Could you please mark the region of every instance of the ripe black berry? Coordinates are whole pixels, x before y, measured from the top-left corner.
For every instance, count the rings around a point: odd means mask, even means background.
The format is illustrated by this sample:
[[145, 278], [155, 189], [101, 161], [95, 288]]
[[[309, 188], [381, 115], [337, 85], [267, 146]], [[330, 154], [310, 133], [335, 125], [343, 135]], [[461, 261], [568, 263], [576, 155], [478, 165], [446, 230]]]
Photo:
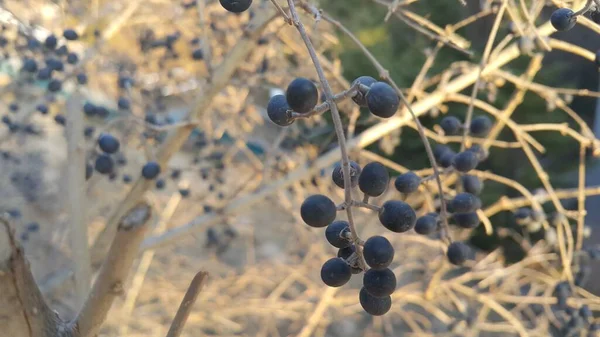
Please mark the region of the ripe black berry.
[[[355, 161], [350, 161], [350, 179], [352, 188], [356, 187], [358, 184], [359, 177], [361, 173], [361, 168], [358, 163], [354, 162]], [[332, 174], [332, 179], [335, 184], [340, 188], [344, 188], [343, 170], [340, 162], [334, 168]]]
[[98, 155], [95, 161], [95, 167], [94, 165], [95, 170], [99, 172], [101, 174], [109, 174], [113, 172], [114, 166], [114, 162], [112, 158], [108, 155], [106, 154], [101, 154], [99, 155]]
[[287, 102], [285, 95], [274, 95], [270, 100], [267, 107], [267, 113], [270, 119], [276, 124], [280, 126], [287, 126], [293, 123], [295, 121], [287, 111], [291, 109]]
[[333, 246], [337, 248], [343, 248], [348, 247], [352, 244], [350, 240], [347, 239], [346, 234], [350, 233], [349, 224], [347, 221], [339, 220], [335, 221], [328, 225], [325, 231], [325, 235], [328, 242]]
[[478, 216], [477, 213], [473, 212], [470, 212], [466, 213], [455, 213], [451, 216], [456, 224], [457, 225], [463, 228], [470, 229], [475, 228], [479, 225], [480, 221]]
[[359, 293], [359, 301], [364, 310], [369, 314], [375, 316], [379, 316], [383, 315], [389, 311], [391, 307], [391, 296], [381, 297], [379, 298], [369, 294], [367, 290], [363, 287]]
[[446, 135], [456, 135], [460, 133], [462, 126], [460, 121], [457, 117], [453, 116], [446, 116], [441, 120], [440, 125]]
[[102, 133], [98, 138], [97, 143], [98, 141], [99, 148], [104, 152], [108, 154], [112, 154], [117, 152], [118, 151], [120, 147], [120, 143], [118, 139], [112, 135], [108, 133]]
[[28, 58], [23, 61], [22, 70], [31, 73], [35, 73], [38, 69], [38, 67], [36, 61]]
[[358, 184], [361, 191], [367, 195], [373, 197], [377, 197], [384, 193], [388, 186], [389, 182], [389, 174], [385, 166], [378, 162], [371, 162], [363, 168], [358, 180]]
[[73, 65], [78, 63], [79, 59], [78, 55], [75, 53], [69, 53], [67, 56], [67, 63]]
[[367, 105], [370, 112], [376, 116], [383, 118], [388, 118], [393, 116], [398, 109], [400, 101], [396, 91], [391, 86], [384, 82], [377, 82], [372, 84], [366, 96]]
[[477, 166], [479, 162], [476, 154], [472, 151], [464, 151], [459, 153], [454, 156], [452, 162], [452, 166], [458, 171], [463, 173], [467, 173], [473, 169]]
[[62, 82], [59, 80], [55, 79], [51, 79], [48, 84], [47, 88], [49, 92], [57, 92], [61, 90], [62, 86]]
[[52, 74], [52, 69], [46, 67], [41, 69], [40, 69], [37, 74], [37, 79], [42, 80], [48, 80], [51, 78]]
[[192, 58], [195, 60], [202, 60], [204, 58], [204, 54], [202, 49], [200, 48], [196, 48], [192, 53]]
[[435, 213], [433, 214], [428, 214], [421, 217], [417, 219], [416, 223], [414, 228], [416, 233], [423, 235], [428, 235], [434, 233], [438, 228], [438, 219]]
[[333, 201], [326, 196], [318, 194], [319, 195], [312, 195], [305, 199], [301, 206], [301, 216], [306, 224], [312, 227], [324, 227], [326, 226], [335, 220], [337, 209]]
[[51, 49], [55, 49], [57, 45], [57, 39], [55, 35], [51, 34], [46, 39], [44, 43], [45, 47]]
[[442, 144], [436, 144], [433, 150], [434, 157], [438, 163], [442, 156], [448, 152], [453, 152], [453, 151], [449, 146]]
[[44, 104], [40, 104], [36, 106], [36, 110], [42, 114], [43, 115], [49, 114], [48, 113], [48, 106]]
[[127, 98], [123, 97], [119, 97], [117, 104], [118, 108], [124, 110], [129, 110], [131, 106], [131, 104], [129, 100]]
[[479, 137], [485, 137], [490, 130], [492, 126], [492, 123], [490, 119], [486, 116], [478, 116], [471, 121], [470, 128], [470, 132], [472, 136]]
[[400, 175], [396, 178], [395, 183], [395, 187], [399, 192], [408, 194], [417, 191], [419, 186], [421, 182], [421, 178], [411, 171]]
[[[352, 86], [359, 82], [361, 84], [365, 86], [370, 87], [375, 83], [378, 81], [372, 77], [368, 76], [362, 76], [352, 81]], [[357, 96], [352, 97], [353, 101], [358, 105], [362, 107], [367, 107], [366, 92], [363, 92], [359, 89], [356, 95]]]
[[92, 116], [96, 114], [97, 112], [97, 108], [94, 104], [87, 102], [86, 102], [83, 107], [83, 110], [84, 114], [88, 116]]
[[416, 222], [416, 214], [410, 205], [402, 201], [391, 200], [384, 203], [381, 208], [378, 215], [380, 221], [384, 227], [394, 232], [400, 233], [405, 232], [413, 228]]
[[363, 252], [366, 263], [374, 270], [379, 270], [387, 268], [393, 260], [394, 256], [394, 249], [392, 245], [385, 237], [381, 236], [373, 236], [366, 241], [363, 248]]
[[76, 75], [77, 81], [80, 85], [84, 85], [87, 84], [88, 80], [87, 75], [84, 73], [80, 73]]
[[577, 21], [577, 18], [572, 10], [568, 8], [560, 8], [553, 12], [550, 18], [550, 21], [553, 27], [558, 31], [566, 31], [572, 29], [575, 25]]
[[77, 40], [79, 36], [78, 37], [78, 33], [75, 30], [71, 29], [65, 29], [63, 33], [63, 37], [67, 40]]
[[470, 193], [474, 195], [479, 195], [481, 192], [483, 188], [483, 184], [479, 178], [475, 176], [469, 175], [465, 175], [461, 177], [462, 186], [464, 191]]
[[219, 0], [220, 3], [223, 8], [230, 12], [237, 13], [241, 13], [247, 10], [251, 6], [252, 2], [252, 0]]
[[464, 192], [457, 194], [454, 198], [450, 203], [453, 212], [458, 213], [464, 213], [473, 212], [481, 207], [481, 201], [478, 197], [474, 195], [469, 193]]
[[65, 116], [61, 114], [56, 114], [58, 115], [55, 115], [54, 119], [57, 124], [64, 126], [66, 125], [66, 118]]
[[124, 174], [123, 177], [123, 181], [125, 184], [129, 184], [132, 180], [132, 177], [130, 175], [126, 174]]
[[454, 151], [450, 150], [443, 153], [438, 161], [439, 165], [443, 167], [443, 168], [447, 168], [451, 166], [455, 155], [456, 155]]
[[160, 174], [161, 170], [160, 166], [157, 162], [153, 161], [150, 161], [145, 164], [142, 169], [142, 175], [144, 178], [149, 180], [154, 179]]
[[450, 263], [457, 265], [461, 265], [469, 259], [471, 258], [472, 252], [471, 248], [462, 242], [455, 241], [450, 244], [447, 251], [447, 257]]
[[342, 286], [347, 283], [350, 279], [352, 274], [350, 266], [341, 258], [332, 258], [323, 265], [321, 269], [321, 278], [325, 284], [331, 287], [338, 287]]
[[363, 285], [365, 290], [370, 294], [376, 297], [384, 297], [388, 296], [392, 294], [396, 288], [396, 278], [394, 272], [388, 268], [380, 270], [370, 269], [366, 272], [363, 277]]
[[300, 77], [293, 80], [288, 86], [286, 92], [286, 98], [288, 103], [292, 110], [301, 113], [306, 113], [311, 111], [317, 104], [319, 95], [316, 85], [311, 81], [305, 78]]

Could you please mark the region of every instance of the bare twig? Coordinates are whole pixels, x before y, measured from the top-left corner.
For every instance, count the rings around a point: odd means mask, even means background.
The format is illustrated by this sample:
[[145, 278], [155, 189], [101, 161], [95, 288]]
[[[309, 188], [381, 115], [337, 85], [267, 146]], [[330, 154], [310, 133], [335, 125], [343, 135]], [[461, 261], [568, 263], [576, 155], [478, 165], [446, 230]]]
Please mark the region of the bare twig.
[[[330, 109], [337, 137], [342, 159], [342, 167], [344, 182], [344, 190], [345, 200], [349, 205], [352, 201], [352, 194], [350, 176], [350, 167], [345, 138], [344, 131], [340, 115], [336, 104], [334, 100], [334, 94], [329, 84], [315, 50], [301, 21], [300, 20], [293, 0], [288, 0], [288, 4], [294, 25], [298, 30], [307, 48], [318, 75], [321, 84], [325, 93], [326, 99]], [[360, 239], [354, 224], [352, 208], [348, 207], [346, 210], [350, 229], [353, 236], [353, 240], [356, 244]], [[362, 252], [357, 243], [356, 251], [361, 269], [366, 270], [366, 265], [362, 256]]]
[[179, 337], [183, 330], [185, 324], [196, 300], [205, 283], [208, 276], [208, 272], [201, 271], [196, 274], [189, 287], [172, 322], [171, 326], [166, 336], [169, 337]]
[[85, 210], [86, 187], [85, 180], [86, 169], [83, 132], [84, 127], [83, 116], [81, 110], [82, 102], [79, 94], [77, 92], [70, 96], [66, 103], [67, 119], [67, 128], [68, 150], [67, 181], [68, 187], [67, 191], [69, 204], [72, 255], [74, 263], [74, 273], [76, 296], [77, 309], [80, 309], [84, 303], [89, 291], [91, 282], [91, 264], [88, 243], [88, 234]]

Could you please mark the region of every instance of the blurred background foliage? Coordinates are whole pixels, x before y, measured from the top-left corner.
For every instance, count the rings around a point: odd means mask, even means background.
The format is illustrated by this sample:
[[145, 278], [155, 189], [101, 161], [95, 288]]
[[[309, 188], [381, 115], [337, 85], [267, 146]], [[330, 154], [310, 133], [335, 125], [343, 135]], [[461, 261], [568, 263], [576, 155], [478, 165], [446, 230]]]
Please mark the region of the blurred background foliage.
[[[393, 15], [384, 23], [387, 7], [359, 0], [321, 1], [322, 9], [348, 27], [386, 68], [401, 87], [409, 88], [420, 70], [426, 58], [426, 49], [434, 49], [436, 42], [409, 27]], [[576, 141], [553, 132], [537, 132], [532, 135], [547, 149], [546, 154], [537, 154], [552, 178], [552, 184], [557, 188], [572, 187], [576, 185], [579, 147]], [[534, 81], [560, 87], [597, 89], [597, 75], [582, 79], [579, 73], [595, 73], [597, 69], [591, 64], [573, 64], [573, 60], [554, 52], [544, 60], [544, 70], [538, 73]], [[532, 191], [543, 185], [521, 149], [505, 149], [491, 148], [489, 158], [478, 167], [482, 170], [489, 170], [497, 174], [517, 181]], [[425, 17], [441, 27], [455, 23], [480, 9], [460, 6], [457, 1], [422, 0], [410, 5], [411, 10]], [[523, 102], [516, 110], [512, 118], [519, 124], [531, 124], [540, 122], [557, 123], [568, 122], [577, 130], [577, 125], [564, 113], [546, 105], [545, 101], [535, 94], [528, 92]], [[416, 131], [405, 127], [400, 134], [396, 134], [401, 140], [390, 158], [410, 169], [418, 169], [430, 166], [424, 152], [424, 147]], [[350, 39], [338, 33], [341, 42], [337, 51], [343, 65], [345, 78], [352, 80], [362, 75], [379, 76], [369, 61]], [[473, 63], [479, 62], [491, 28], [493, 14], [457, 32], [472, 41]], [[519, 260], [523, 253], [518, 245], [512, 240], [485, 236], [481, 227], [473, 232], [472, 243], [481, 248], [490, 250], [502, 245], [509, 260]], [[451, 48], [442, 48], [429, 75], [439, 74], [453, 62], [470, 60], [468, 56]], [[503, 185], [487, 182], [481, 198], [486, 205], [498, 200], [499, 196], [520, 197], [519, 193]], [[594, 117], [595, 100], [591, 98], [576, 98], [571, 105], [591, 127]], [[492, 104], [500, 110], [505, 107], [516, 87], [508, 82], [498, 89]], [[491, 221], [496, 226], [509, 227], [521, 230], [510, 213], [506, 212], [495, 216]], [[525, 55], [511, 63], [508, 67], [514, 74], [522, 74], [528, 65], [530, 57]], [[431, 129], [447, 114], [439, 112], [438, 116], [427, 115], [420, 119], [425, 127]], [[456, 104], [448, 106], [447, 112], [464, 120], [467, 106]], [[501, 141], [516, 141], [512, 133], [506, 127], [499, 137]], [[508, 24], [503, 24], [495, 43], [499, 42], [509, 31]], [[387, 156], [376, 143], [370, 146], [369, 150]], [[487, 90], [480, 90], [478, 98], [487, 100]], [[567, 209], [575, 206], [575, 200], [563, 203]], [[548, 19], [544, 16], [537, 19], [538, 26]], [[469, 96], [473, 87], [469, 87], [462, 93]], [[474, 116], [487, 113], [474, 109]], [[358, 124], [357, 133], [367, 126]], [[554, 210], [549, 203], [546, 212], [550, 213]], [[458, 151], [459, 144], [454, 143], [450, 146]], [[368, 116], [368, 112], [364, 110], [361, 119]]]

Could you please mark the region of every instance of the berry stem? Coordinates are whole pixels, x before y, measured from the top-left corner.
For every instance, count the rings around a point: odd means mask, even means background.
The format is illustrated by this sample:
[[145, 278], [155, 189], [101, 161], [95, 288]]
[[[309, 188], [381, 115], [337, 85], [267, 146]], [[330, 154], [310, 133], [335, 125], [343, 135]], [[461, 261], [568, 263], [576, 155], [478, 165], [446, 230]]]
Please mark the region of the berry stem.
[[[345, 202], [350, 206], [352, 202], [352, 190], [350, 178], [350, 166], [343, 126], [338, 108], [334, 100], [334, 95], [326, 77], [313, 45], [306, 31], [304, 26], [300, 20], [293, 0], [288, 0], [289, 9], [293, 22], [306, 46], [316, 70], [325, 94], [326, 100], [330, 108], [335, 130], [337, 136], [341, 154], [344, 185], [344, 190]], [[359, 265], [361, 269], [366, 270], [366, 265], [361, 250], [358, 246], [360, 239], [355, 228], [352, 207], [347, 207], [346, 211], [353, 242], [357, 245], [356, 250]]]
[[363, 202], [357, 201], [353, 201], [353, 206], [365, 208], [375, 211], [379, 212], [381, 208], [378, 206], [371, 204]]
[[579, 16], [584, 14], [590, 10], [594, 2], [594, 0], [587, 0], [587, 1], [583, 8], [573, 14], [573, 17]]
[[[359, 90], [367, 90], [369, 88], [359, 83], [357, 83], [348, 89], [337, 94], [333, 96], [334, 102], [340, 102], [348, 98], [351, 98], [357, 95]], [[328, 102], [323, 103], [318, 105], [310, 111], [306, 113], [301, 113], [292, 111], [291, 115], [294, 119], [301, 118], [309, 118], [315, 115], [321, 114], [326, 112], [330, 110], [330, 106]]]

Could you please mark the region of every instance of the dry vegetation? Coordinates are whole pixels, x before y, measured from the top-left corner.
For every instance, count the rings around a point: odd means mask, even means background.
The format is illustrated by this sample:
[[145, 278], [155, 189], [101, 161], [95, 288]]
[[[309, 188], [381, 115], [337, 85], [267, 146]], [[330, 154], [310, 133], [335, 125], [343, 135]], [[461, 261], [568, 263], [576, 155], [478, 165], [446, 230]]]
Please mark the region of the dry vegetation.
[[[307, 227], [300, 218], [299, 207], [306, 197], [319, 192], [340, 203], [349, 195], [331, 183], [331, 169], [341, 158], [328, 110], [282, 129], [270, 122], [264, 111], [273, 89], [283, 87], [300, 75], [321, 83], [298, 30], [286, 22], [271, 1], [255, 1], [250, 12], [237, 15], [226, 12], [217, 1], [92, 1], [89, 6], [83, 2], [3, 1], [1, 18], [7, 18], [1, 92], [5, 104], [1, 112], [22, 126], [34, 125], [40, 136], [2, 126], [0, 147], [7, 155], [0, 160], [2, 197], [0, 208], [6, 210], [0, 235], [0, 325], [6, 336], [178, 336], [289, 336], [595, 336], [590, 323], [600, 324], [600, 287], [580, 278], [591, 270], [590, 247], [584, 246], [585, 197], [600, 194], [600, 187], [585, 187], [586, 153], [598, 153], [600, 142], [586, 124], [568, 105], [566, 96], [580, 95], [600, 97], [600, 93], [547, 86], [534, 80], [548, 50], [561, 50], [581, 56], [581, 62], [598, 62], [595, 52], [552, 38], [555, 29], [539, 16], [545, 1], [497, 1], [452, 26], [439, 27], [411, 9], [411, 1], [372, 0], [438, 42], [424, 53], [422, 70], [413, 83], [394, 84], [385, 69], [343, 25], [308, 1], [299, 1], [289, 17], [300, 15], [334, 94], [350, 88], [352, 80], [342, 77], [343, 66], [332, 51], [338, 43], [336, 32], [355, 40], [381, 76], [404, 95], [407, 103], [390, 119], [362, 115], [349, 98], [336, 104], [344, 127], [348, 157], [362, 165], [377, 160], [397, 174], [408, 169], [365, 148], [385, 138], [404, 127], [419, 129], [430, 142], [463, 146], [479, 144], [493, 153], [509, 147], [522, 149], [544, 185], [544, 192], [531, 192], [517, 182], [487, 171], [471, 171], [486, 184], [505, 184], [522, 194], [522, 198], [501, 198], [477, 212], [487, 233], [513, 237], [527, 253], [523, 261], [507, 266], [502, 250], [480, 253], [463, 268], [450, 265], [445, 255], [448, 240], [467, 240], [470, 231], [451, 226], [443, 236], [392, 233], [381, 227], [372, 209], [352, 208], [358, 236], [384, 235], [393, 243], [397, 254], [392, 268], [398, 280], [391, 311], [383, 317], [366, 316], [358, 302], [359, 276], [342, 288], [329, 288], [318, 278], [322, 263], [336, 254], [324, 239], [322, 230]], [[21, 69], [23, 57], [44, 58], [21, 46], [33, 35], [43, 42], [49, 31], [61, 37], [64, 28], [73, 28], [81, 35], [79, 41], [58, 41], [79, 54], [80, 61], [54, 76], [64, 81], [60, 94], [48, 94], [46, 85], [29, 84]], [[538, 157], [553, 152], [534, 139], [537, 131], [555, 132], [558, 137], [571, 137], [580, 143], [579, 185], [568, 190], [555, 190]], [[495, 123], [488, 137], [447, 136], [440, 130], [423, 129], [412, 116], [445, 113], [451, 101], [492, 118]], [[428, 180], [415, 195], [402, 196], [391, 186], [382, 196], [369, 200], [374, 205], [402, 197], [421, 215], [440, 209], [440, 186], [446, 199], [456, 195], [460, 177], [452, 171], [427, 168], [415, 172]], [[452, 48], [477, 55], [459, 29], [483, 18], [495, 18], [485, 51], [470, 62], [459, 62], [439, 73], [430, 72], [440, 48]], [[539, 220], [547, 238], [533, 243], [526, 228], [522, 234], [495, 226], [488, 219], [496, 214], [528, 207], [540, 213], [544, 204], [552, 204], [556, 212]], [[518, 124], [510, 118], [528, 91], [540, 96], [572, 119], [572, 124]], [[118, 136], [126, 165], [119, 165], [113, 178], [96, 173], [85, 182], [85, 161], [93, 163], [98, 153], [95, 139], [103, 131]], [[470, 94], [500, 85], [516, 86], [508, 105], [499, 106]], [[159, 189], [139, 174], [146, 161], [160, 162], [166, 187]], [[82, 109], [86, 101], [112, 109], [107, 118], [85, 116]], [[525, 53], [530, 61], [524, 74], [513, 74], [506, 66]], [[593, 312], [592, 322], [582, 323], [578, 311], [584, 304]], [[177, 310], [194, 276], [187, 304], [198, 295], [195, 305]], [[512, 34], [498, 36], [498, 25], [513, 22], [516, 28]], [[600, 34], [600, 26], [584, 16], [577, 23]], [[578, 199], [578, 210], [566, 211], [560, 202], [568, 198]], [[496, 140], [505, 127], [514, 134], [515, 142]], [[560, 283], [567, 293], [566, 311], [555, 289]], [[75, 76], [85, 69], [89, 84], [78, 86]], [[132, 109], [118, 109], [117, 97], [127, 97]], [[118, 88], [119, 78], [134, 78], [134, 85]], [[35, 111], [40, 103], [49, 104], [48, 116]], [[586, 1], [555, 4], [579, 9]], [[79, 137], [89, 125], [95, 128], [90, 138]], [[201, 47], [204, 59], [196, 61], [190, 56]], [[66, 116], [66, 127], [54, 122], [57, 115]], [[19, 102], [18, 113], [8, 112], [11, 102]], [[290, 13], [287, 1], [278, 1], [286, 13]], [[40, 224], [38, 232], [30, 228], [32, 221]], [[574, 335], [566, 327], [577, 324]]]

